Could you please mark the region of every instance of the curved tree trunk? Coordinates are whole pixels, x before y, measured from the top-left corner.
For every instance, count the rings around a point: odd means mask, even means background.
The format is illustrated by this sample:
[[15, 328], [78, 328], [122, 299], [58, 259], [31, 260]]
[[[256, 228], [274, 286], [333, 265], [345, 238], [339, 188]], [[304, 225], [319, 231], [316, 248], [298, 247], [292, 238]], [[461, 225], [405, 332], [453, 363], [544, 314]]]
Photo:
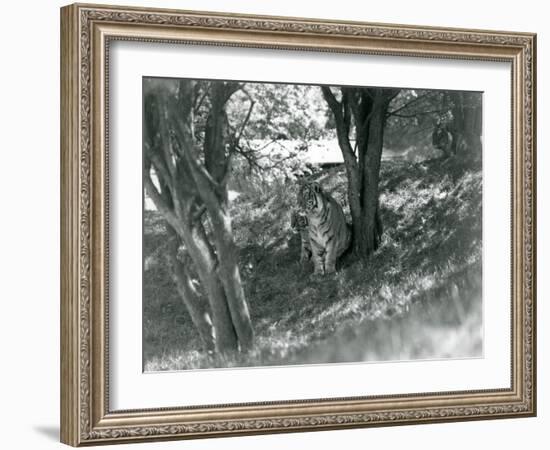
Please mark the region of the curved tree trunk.
[[[145, 184], [148, 194], [183, 243], [199, 279], [202, 292], [207, 299], [213, 327], [208, 328], [208, 320], [193, 294], [185, 269], [173, 258], [172, 263], [175, 268], [176, 284], [206, 347], [211, 348], [213, 343], [217, 353], [224, 354], [251, 349], [253, 342], [253, 331], [238, 268], [238, 253], [233, 239], [230, 217], [227, 210], [227, 194], [226, 179], [229, 167], [229, 154], [225, 151], [228, 140], [226, 127], [225, 104], [238, 85], [231, 83], [213, 84], [209, 93], [210, 105], [202, 152], [198, 148], [194, 133], [194, 113], [195, 97], [198, 93], [196, 82], [189, 80], [181, 80], [173, 92], [163, 87], [153, 96], [146, 98], [145, 119], [146, 144]], [[213, 228], [212, 236], [208, 235], [203, 225], [203, 217], [206, 213]], [[160, 190], [151, 179], [151, 168], [159, 180]]]
[[251, 323], [247, 302], [241, 280], [238, 264], [238, 251], [233, 239], [230, 216], [219, 209], [210, 215], [214, 234], [213, 238], [215, 242], [219, 260], [224, 262], [217, 266], [217, 274], [223, 286], [232, 321], [240, 346], [240, 350], [247, 351], [252, 348], [254, 335]]
[[[206, 125], [203, 150], [204, 156], [204, 165], [200, 159], [193, 144], [188, 137], [186, 143], [185, 128], [175, 127], [176, 134], [187, 145], [181, 161], [186, 164], [197, 187], [197, 194], [200, 198], [208, 215], [212, 229], [212, 241], [216, 251], [215, 266], [209, 269], [222, 286], [224, 294], [224, 306], [227, 310], [237, 339], [237, 345], [241, 351], [247, 351], [252, 348], [254, 335], [247, 303], [239, 272], [238, 261], [238, 251], [234, 241], [227, 201], [227, 188], [226, 183], [230, 165], [230, 154], [227, 149], [228, 141], [228, 125], [225, 113], [225, 103], [238, 86], [233, 83], [212, 85], [211, 106]], [[179, 87], [188, 92], [189, 88], [182, 80]], [[189, 119], [182, 124], [191, 126]]]
[[193, 323], [199, 334], [201, 341], [207, 352], [211, 353], [216, 350], [216, 335], [209, 310], [208, 305], [197, 291], [192, 282], [188, 267], [178, 259], [178, 253], [180, 246], [180, 239], [175, 230], [167, 223], [167, 228], [170, 241], [168, 247], [167, 258], [172, 278], [176, 286], [178, 292], [184, 303]]
[[238, 339], [232, 319], [225, 291], [220, 279], [216, 271], [217, 262], [209, 246], [204, 229], [200, 226], [195, 226], [191, 231], [191, 238], [187, 247], [197, 269], [197, 272], [210, 306], [215, 332], [216, 349], [220, 353], [224, 354], [230, 352], [238, 351]]
[[212, 236], [215, 246], [219, 263], [216, 270], [223, 286], [233, 325], [242, 351], [247, 351], [252, 348], [254, 335], [245, 294], [242, 285], [238, 263], [238, 250], [233, 237], [232, 224], [229, 208], [226, 183], [230, 167], [230, 154], [227, 147], [229, 143], [228, 121], [225, 112], [225, 104], [238, 85], [229, 83], [213, 85], [211, 98], [212, 106], [206, 125], [204, 146], [205, 168], [218, 187], [211, 193], [203, 178], [195, 174], [197, 183], [202, 186], [200, 194], [208, 212], [213, 231]]

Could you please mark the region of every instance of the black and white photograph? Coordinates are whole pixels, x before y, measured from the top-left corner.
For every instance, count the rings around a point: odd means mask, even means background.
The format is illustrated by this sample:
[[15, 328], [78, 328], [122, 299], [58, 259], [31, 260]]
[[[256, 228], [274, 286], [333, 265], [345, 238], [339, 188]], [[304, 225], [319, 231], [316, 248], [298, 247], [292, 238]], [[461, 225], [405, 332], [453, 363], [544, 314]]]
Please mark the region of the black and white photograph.
[[482, 299], [482, 92], [358, 86], [336, 86], [144, 77], [143, 82], [143, 362], [144, 372], [192, 369], [469, 358], [483, 357]]

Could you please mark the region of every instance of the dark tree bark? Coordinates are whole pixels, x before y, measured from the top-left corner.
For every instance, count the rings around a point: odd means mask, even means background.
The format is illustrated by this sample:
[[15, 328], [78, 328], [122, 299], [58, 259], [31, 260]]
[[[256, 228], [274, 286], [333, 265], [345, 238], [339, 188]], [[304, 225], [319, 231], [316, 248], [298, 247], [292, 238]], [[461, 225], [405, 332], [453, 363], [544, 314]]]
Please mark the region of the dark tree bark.
[[462, 92], [454, 92], [448, 94], [450, 98], [452, 106], [452, 121], [450, 125], [450, 130], [453, 136], [453, 150], [454, 154], [463, 159], [470, 160], [479, 160], [481, 157], [482, 113], [481, 97], [478, 93]]
[[213, 353], [216, 349], [216, 336], [207, 302], [204, 301], [201, 294], [193, 283], [189, 268], [190, 266], [189, 261], [181, 262], [179, 255], [182, 242], [177, 234], [171, 226], [167, 224], [169, 240], [166, 257], [170, 272], [178, 293], [183, 301], [194, 325], [198, 332], [202, 343], [208, 353]]
[[[398, 93], [399, 89], [363, 88], [341, 88], [341, 100], [337, 99], [330, 87], [322, 86], [323, 95], [335, 119], [338, 143], [343, 155], [348, 179], [348, 197], [352, 219], [353, 238], [352, 243], [354, 253], [359, 257], [366, 258], [378, 248], [382, 233], [382, 224], [379, 212], [379, 195], [378, 188], [385, 122], [389, 104]], [[355, 147], [351, 144], [350, 135], [353, 127], [355, 134]]]
[[[206, 347], [212, 347], [212, 335], [215, 349], [220, 354], [250, 349], [253, 344], [253, 331], [247, 304], [238, 269], [238, 252], [234, 242], [227, 200], [226, 180], [230, 162], [226, 147], [229, 141], [224, 105], [239, 86], [233, 83], [220, 83], [213, 85], [208, 93], [210, 102], [203, 145], [199, 149], [194, 127], [194, 110], [199, 92], [195, 81], [183, 80], [178, 85], [177, 93], [160, 88], [145, 103], [145, 188], [159, 211], [184, 245], [199, 279], [212, 319], [210, 328], [190, 289], [187, 275], [177, 259], [172, 259], [173, 276], [177, 286]], [[211, 236], [207, 234], [203, 223], [207, 219], [212, 227]], [[159, 181], [157, 187], [150, 176], [153, 171]], [[202, 94], [199, 104], [203, 102], [206, 94]]]
[[[177, 126], [173, 129], [179, 141], [184, 143], [185, 149], [182, 160], [188, 165], [192, 177], [197, 187], [198, 194], [208, 214], [213, 230], [212, 237], [216, 250], [218, 263], [215, 270], [223, 286], [233, 325], [242, 351], [249, 350], [253, 344], [253, 332], [248, 307], [243, 289], [238, 266], [238, 251], [233, 239], [232, 224], [228, 204], [226, 183], [229, 170], [231, 153], [227, 147], [229, 139], [225, 137], [228, 133], [224, 106], [230, 96], [239, 86], [235, 83], [221, 83], [213, 86], [211, 96], [211, 109], [206, 126], [204, 142], [204, 166], [201, 162], [197, 150], [184, 132], [192, 123], [179, 122], [184, 126]], [[180, 98], [186, 98], [189, 88], [188, 81], [180, 81]]]

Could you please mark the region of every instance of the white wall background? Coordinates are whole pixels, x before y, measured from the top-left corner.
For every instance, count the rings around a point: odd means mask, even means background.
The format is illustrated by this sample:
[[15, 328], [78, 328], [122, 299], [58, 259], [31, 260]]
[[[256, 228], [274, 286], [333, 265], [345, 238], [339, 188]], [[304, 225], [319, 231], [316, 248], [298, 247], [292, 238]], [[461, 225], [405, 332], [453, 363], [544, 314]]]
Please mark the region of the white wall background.
[[[31, 1], [18, 3], [10, 2], [3, 5], [1, 35], [2, 69], [0, 73], [0, 146], [3, 166], [1, 182], [2, 203], [1, 220], [0, 347], [0, 411], [3, 427], [0, 438], [2, 448], [12, 449], [21, 448], [39, 449], [58, 448], [59, 378], [59, 8], [63, 1]], [[490, 446], [503, 449], [546, 448], [543, 440], [550, 426], [550, 394], [547, 383], [550, 358], [545, 344], [550, 338], [546, 323], [550, 310], [545, 301], [550, 285], [546, 272], [550, 269], [548, 255], [550, 210], [549, 201], [541, 201], [550, 189], [549, 165], [547, 123], [550, 118], [548, 87], [545, 82], [550, 76], [550, 34], [547, 27], [548, 14], [544, 3], [533, 0], [486, 2], [464, 0], [453, 2], [395, 0], [362, 2], [347, 0], [324, 2], [281, 0], [180, 0], [146, 1], [134, 0], [127, 4], [162, 7], [414, 24], [527, 31], [538, 32], [538, 120], [539, 124], [538, 145], [539, 201], [538, 220], [539, 414], [537, 418], [339, 431], [149, 444], [141, 444], [140, 448], [234, 449], [373, 448], [394, 448], [405, 445], [416, 448], [449, 450]]]

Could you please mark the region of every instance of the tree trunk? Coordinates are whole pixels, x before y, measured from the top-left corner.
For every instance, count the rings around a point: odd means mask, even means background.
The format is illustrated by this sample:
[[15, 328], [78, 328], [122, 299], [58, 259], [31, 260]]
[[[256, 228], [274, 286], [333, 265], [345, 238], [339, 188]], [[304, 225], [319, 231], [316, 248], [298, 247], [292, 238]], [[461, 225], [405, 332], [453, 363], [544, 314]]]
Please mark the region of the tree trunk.
[[376, 93], [372, 108], [371, 115], [369, 123], [367, 144], [365, 149], [363, 149], [365, 162], [363, 166], [361, 189], [361, 232], [356, 240], [354, 240], [354, 250], [360, 255], [369, 255], [377, 249], [380, 243], [382, 231], [381, 222], [379, 214], [379, 176], [383, 146], [383, 137], [385, 122], [385, 117], [389, 101], [381, 93]]
[[236, 84], [219, 84], [213, 87], [212, 98], [212, 106], [206, 125], [204, 146], [205, 166], [212, 179], [218, 184], [216, 195], [209, 195], [203, 190], [203, 200], [206, 206], [213, 230], [212, 238], [216, 248], [218, 261], [217, 272], [223, 286], [230, 313], [241, 351], [247, 351], [252, 348], [254, 335], [245, 294], [242, 285], [238, 263], [238, 250], [233, 237], [231, 217], [229, 211], [226, 181], [227, 175], [230, 168], [230, 155], [226, 147], [228, 140], [228, 124], [225, 112], [225, 104], [230, 94], [236, 88]]
[[238, 338], [233, 323], [224, 288], [218, 275], [217, 270], [218, 262], [202, 224], [191, 219], [191, 213], [184, 209], [185, 218], [179, 221], [178, 226], [175, 231], [182, 240], [193, 263], [202, 288], [207, 298], [212, 318], [216, 351], [221, 354], [228, 354], [238, 350]]
[[211, 221], [214, 233], [213, 236], [218, 254], [218, 259], [224, 262], [217, 265], [217, 273], [223, 285], [232, 321], [240, 346], [241, 351], [247, 351], [252, 348], [254, 335], [247, 303], [241, 280], [238, 264], [238, 250], [234, 242], [231, 224], [231, 219], [227, 213], [221, 210], [211, 212]]
[[[208, 268], [211, 276], [216, 278], [223, 291], [223, 305], [215, 305], [219, 308], [223, 306], [224, 312], [231, 319], [232, 331], [236, 335], [237, 346], [242, 351], [247, 351], [252, 347], [254, 335], [247, 303], [238, 268], [238, 251], [233, 238], [230, 215], [228, 210], [226, 178], [230, 167], [230, 155], [226, 147], [228, 139], [228, 125], [225, 113], [225, 102], [238, 86], [233, 83], [213, 85], [211, 95], [211, 109], [207, 119], [203, 149], [204, 157], [204, 164], [202, 164], [196, 148], [187, 135], [186, 130], [191, 128], [190, 118], [180, 122], [183, 126], [175, 128], [176, 135], [180, 135], [180, 140], [187, 143], [182, 162], [187, 167], [197, 187], [197, 194], [205, 208], [212, 227], [212, 239], [216, 252], [214, 256], [215, 264]], [[179, 85], [188, 92], [187, 87], [183, 81]], [[220, 300], [222, 296], [212, 296]], [[205, 236], [205, 244], [208, 243]]]
[[[352, 241], [353, 251], [357, 257], [366, 258], [377, 249], [380, 243], [382, 232], [382, 224], [379, 211], [379, 194], [378, 189], [380, 165], [383, 146], [383, 136], [387, 110], [390, 102], [400, 90], [394, 89], [362, 88], [341, 88], [342, 96], [339, 102], [329, 87], [322, 87], [322, 93], [335, 119], [338, 142], [343, 155], [348, 181], [348, 198], [352, 220], [353, 237]], [[356, 146], [356, 151], [352, 148], [349, 135], [352, 115], [355, 128]]]
[[[352, 245], [356, 255], [362, 254], [355, 251], [357, 242], [356, 237], [361, 236], [364, 226], [362, 215], [361, 196], [361, 176], [356, 158], [355, 159], [353, 150], [349, 141], [349, 136], [341, 130], [337, 129], [338, 141], [343, 154], [348, 183], [347, 189], [348, 199], [352, 221]], [[358, 242], [362, 242], [361, 237]]]
[[[208, 316], [204, 315], [197, 301], [185, 267], [180, 264], [175, 252], [172, 256], [174, 280], [206, 347], [211, 348], [213, 343], [218, 353], [227, 354], [251, 347], [253, 336], [248, 309], [238, 270], [238, 257], [231, 231], [231, 222], [227, 210], [227, 190], [225, 182], [229, 162], [225, 147], [227, 143], [225, 109], [225, 104], [238, 85], [234, 83], [222, 83], [213, 85], [210, 93], [211, 107], [207, 121], [204, 145], [204, 160], [198, 148], [194, 133], [194, 99], [197, 94], [196, 82], [183, 80], [178, 83], [178, 96], [164, 88], [147, 97], [145, 106], [146, 134], [145, 186], [152, 200], [184, 244], [199, 279], [202, 290], [208, 301], [213, 326], [208, 326]], [[213, 237], [209, 237], [204, 228], [202, 218], [206, 210], [214, 227]], [[152, 167], [159, 181], [160, 191], [152, 181], [150, 171]]]
[[354, 232], [353, 241], [353, 250], [356, 255], [363, 258], [376, 251], [380, 244], [382, 232], [382, 224], [379, 211], [379, 176], [383, 146], [383, 140], [387, 109], [390, 101], [397, 92], [393, 90], [370, 89], [368, 95], [363, 92], [361, 102], [354, 107], [356, 120], [362, 126], [356, 129], [358, 168], [358, 182], [355, 187], [359, 196], [359, 204], [350, 205], [352, 215]]
[[216, 270], [218, 263], [211, 249], [204, 230], [201, 225], [194, 225], [191, 231], [191, 239], [186, 240], [186, 246], [196, 266], [197, 273], [207, 297], [212, 312], [215, 334], [216, 350], [220, 353], [224, 354], [230, 352], [234, 352], [238, 350], [238, 337], [232, 319], [226, 295], [226, 293]]
[[450, 94], [453, 104], [452, 112], [453, 118], [451, 128], [451, 132], [453, 136], [453, 150], [455, 154], [461, 158], [477, 161], [481, 158], [482, 150], [481, 140], [482, 130], [482, 114], [480, 97], [478, 93], [459, 92]]
[[168, 223], [167, 225], [168, 233], [170, 241], [168, 247], [167, 258], [172, 278], [176, 286], [178, 292], [199, 334], [202, 343], [208, 353], [213, 353], [216, 348], [216, 336], [211, 317], [208, 308], [208, 303], [202, 299], [192, 282], [188, 267], [178, 259], [178, 253], [180, 245], [180, 240], [175, 231]]

